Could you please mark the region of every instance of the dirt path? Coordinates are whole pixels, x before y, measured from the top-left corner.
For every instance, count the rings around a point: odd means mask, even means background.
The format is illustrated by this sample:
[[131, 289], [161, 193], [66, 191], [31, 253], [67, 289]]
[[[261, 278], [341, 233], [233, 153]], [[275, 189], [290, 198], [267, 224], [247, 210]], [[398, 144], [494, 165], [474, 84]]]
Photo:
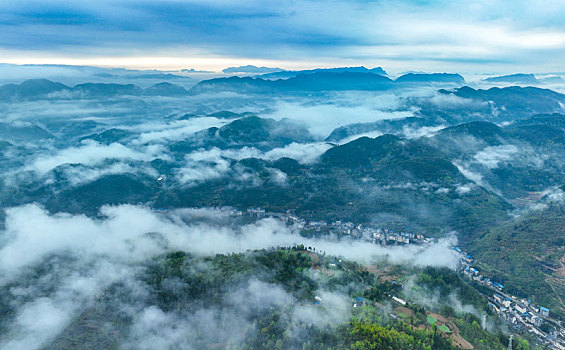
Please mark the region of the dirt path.
[[565, 278], [565, 255], [560, 259], [561, 266], [558, 270], [558, 273], [559, 277], [564, 278]]
[[452, 321], [445, 317], [441, 315], [429, 312], [428, 314], [438, 320], [439, 322], [448, 326], [452, 333], [448, 337], [453, 341], [454, 345], [462, 349], [466, 350], [470, 350], [475, 349], [473, 345], [460, 335], [460, 332], [458, 328]]
[[[548, 277], [546, 280], [546, 282], [552, 289], [555, 294], [561, 305], [560, 309], [565, 310], [565, 304], [559, 293], [555, 288], [553, 284], [558, 282], [556, 282], [554, 278]], [[562, 281], [558, 281], [560, 282]]]
[[318, 254], [314, 253], [315, 252], [305, 251], [301, 251], [301, 253], [303, 253], [312, 257], [313, 259], [313, 263], [316, 265], [318, 265], [320, 260]]

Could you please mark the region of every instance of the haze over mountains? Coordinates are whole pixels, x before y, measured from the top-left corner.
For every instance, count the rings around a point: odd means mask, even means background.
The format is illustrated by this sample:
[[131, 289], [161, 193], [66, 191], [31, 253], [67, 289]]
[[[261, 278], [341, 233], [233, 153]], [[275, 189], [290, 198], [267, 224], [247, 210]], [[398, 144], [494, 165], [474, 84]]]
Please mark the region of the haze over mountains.
[[[286, 346], [348, 347], [356, 342], [357, 320], [367, 320], [349, 305], [355, 296], [387, 304], [392, 296], [408, 298], [415, 311], [425, 307], [423, 321], [404, 319], [413, 326], [422, 324], [420, 336], [389, 318], [407, 310], [387, 311], [371, 321], [412, 338], [435, 344], [439, 348], [452, 348], [455, 334], [434, 338], [433, 327], [425, 325], [426, 312], [449, 314], [444, 322], [479, 349], [479, 339], [489, 340], [483, 348], [500, 348], [508, 340], [486, 300], [450, 269], [456, 269], [458, 259], [452, 248], [457, 244], [474, 255], [490, 278], [505, 283], [506, 291], [550, 307], [555, 318], [563, 317], [565, 286], [562, 273], [564, 252], [563, 209], [565, 178], [565, 95], [528, 74], [469, 82], [457, 73], [409, 73], [393, 78], [380, 68], [353, 67], [299, 71], [267, 69], [245, 66], [226, 71], [231, 76], [189, 78], [167, 72], [116, 72], [88, 82], [89, 74], [75, 84], [40, 78], [0, 85], [0, 184], [2, 243], [0, 247], [0, 345], [8, 349], [69, 349], [85, 338], [96, 348], [161, 348], [252, 346], [259, 348], [281, 341]], [[254, 217], [258, 209], [302, 218], [307, 222], [346, 222], [400, 232], [417, 232], [437, 241], [420, 247], [401, 244], [383, 247], [366, 240], [338, 236], [328, 231], [307, 231], [271, 218]], [[425, 287], [433, 278], [449, 278], [447, 304], [433, 301], [434, 287]], [[267, 325], [287, 330], [285, 339], [264, 336]], [[484, 315], [494, 325], [470, 331], [472, 323]], [[448, 269], [442, 272], [422, 270], [422, 265]], [[322, 308], [314, 308], [315, 297], [322, 299]], [[371, 305], [376, 314], [388, 308]]]
[[[392, 80], [378, 74], [343, 71], [331, 72], [321, 70], [314, 72], [293, 72], [297, 75], [285, 80], [283, 79], [272, 81], [261, 78], [221, 78], [202, 81], [188, 91], [182, 86], [167, 82], [156, 83], [144, 89], [132, 84], [100, 83], [86, 83], [78, 84], [72, 87], [45, 79], [35, 79], [27, 80], [19, 84], [7, 84], [0, 87], [0, 98], [6, 100], [18, 100], [48, 98], [83, 98], [104, 97], [123, 95], [154, 95], [169, 96], [195, 94], [201, 93], [209, 89], [218, 89], [234, 90], [240, 88], [244, 84], [247, 90], [255, 88], [259, 93], [274, 91], [285, 91], [289, 92], [345, 90], [372, 90], [389, 89], [393, 88]], [[397, 78], [396, 83], [438, 83], [455, 84], [465, 82], [462, 76], [451, 74], [410, 74]], [[249, 92], [240, 89], [237, 92]], [[331, 86], [332, 80], [336, 86]]]
[[93, 1], [29, 0], [0, 2], [0, 350], [565, 350], [565, 2], [552, 0], [425, 1], [419, 0], [303, 0], [299, 1], [223, 0], [99, 0]]
[[[82, 116], [74, 122], [61, 122], [46, 109], [45, 116], [24, 116], [17, 125], [4, 123], [6, 148], [19, 152], [30, 146], [17, 141], [47, 140], [46, 150], [54, 151], [73, 139], [76, 151], [90, 148], [144, 146], [153, 150], [150, 156], [138, 155], [139, 160], [160, 161], [157, 171], [169, 179], [181, 179], [182, 168], [176, 162], [201, 149], [213, 150], [218, 158], [207, 160], [212, 163], [227, 160], [225, 172], [235, 166], [251, 172], [281, 170], [288, 179], [289, 174], [264, 161], [276, 161], [275, 155], [293, 155], [298, 164], [294, 171], [334, 175], [337, 164], [330, 158], [336, 143], [352, 148], [348, 152], [360, 158], [346, 168], [354, 169], [355, 165], [375, 169], [374, 173], [354, 175], [365, 180], [369, 177], [378, 183], [391, 181], [433, 183], [444, 189], [443, 178], [448, 176], [453, 185], [464, 186], [468, 182], [508, 201], [532, 191], [541, 191], [560, 184], [562, 127], [560, 118], [565, 102], [564, 95], [550, 90], [531, 87], [516, 87], [477, 89], [464, 86], [465, 80], [457, 74], [408, 74], [392, 80], [379, 74], [335, 70], [313, 71], [283, 80], [267, 80], [260, 78], [221, 78], [202, 81], [190, 89], [164, 81], [143, 89], [133, 84], [82, 83], [72, 87], [43, 79], [30, 80], [0, 87], [0, 98], [7, 106], [8, 121], [16, 115], [19, 103], [31, 103], [36, 109], [45, 101], [51, 101], [55, 110], [74, 104], [93, 106], [115, 98], [107, 111], [92, 110], [93, 116]], [[319, 134], [310, 112], [324, 114], [343, 113], [333, 131]], [[157, 131], [144, 131], [142, 119], [113, 119], [121, 113], [142, 113], [161, 123]], [[347, 92], [351, 90], [363, 91], [378, 102], [383, 93], [388, 100], [375, 107], [366, 105], [363, 101], [348, 101]], [[521, 171], [530, 172], [536, 170], [539, 184], [526, 186], [509, 180], [508, 176], [528, 177], [532, 174], [516, 175]], [[216, 113], [216, 103], [238, 111], [252, 111], [243, 113]], [[504, 174], [505, 180], [496, 178], [501, 175], [502, 162], [516, 162]], [[219, 102], [207, 94], [237, 93]], [[223, 174], [213, 166], [203, 172], [222, 179]], [[317, 93], [317, 97], [308, 97], [314, 104], [303, 104], [303, 93]], [[301, 188], [296, 195], [302, 197], [305, 188], [321, 185], [295, 183]], [[361, 123], [359, 113], [369, 114], [372, 109], [378, 113]], [[543, 165], [528, 161], [543, 152]], [[249, 169], [245, 159], [263, 159]], [[315, 149], [319, 151], [305, 162], [301, 158]], [[225, 156], [233, 149], [244, 150], [237, 156]], [[238, 206], [219, 197], [218, 204]], [[284, 108], [296, 108], [298, 113], [283, 112]], [[198, 203], [186, 198], [193, 205], [208, 205], [212, 203]], [[401, 138], [386, 141], [387, 134]], [[379, 154], [363, 153], [382, 148]], [[352, 207], [348, 216], [362, 209]], [[375, 158], [386, 162], [381, 165], [374, 164]], [[365, 205], [373, 205], [382, 199], [374, 199]], [[160, 97], [169, 98], [164, 108]], [[202, 181], [195, 175], [191, 185]], [[160, 108], [168, 110], [167, 115], [160, 115]], [[337, 103], [328, 103], [335, 93]], [[285, 187], [291, 193], [293, 181]], [[376, 142], [361, 147], [360, 142]], [[306, 202], [302, 206], [312, 208], [312, 203]], [[331, 183], [331, 179], [323, 178], [322, 183]], [[422, 166], [433, 166], [431, 170], [423, 170]], [[289, 204], [281, 200], [280, 209]], [[201, 184], [210, 191], [214, 186]], [[112, 115], [112, 108], [118, 109], [117, 115]], [[364, 134], [377, 139], [363, 139]], [[172, 192], [179, 190], [173, 182]], [[419, 88], [424, 94], [412, 93]], [[245, 194], [232, 195], [238, 199]], [[262, 204], [248, 202], [252, 206]]]

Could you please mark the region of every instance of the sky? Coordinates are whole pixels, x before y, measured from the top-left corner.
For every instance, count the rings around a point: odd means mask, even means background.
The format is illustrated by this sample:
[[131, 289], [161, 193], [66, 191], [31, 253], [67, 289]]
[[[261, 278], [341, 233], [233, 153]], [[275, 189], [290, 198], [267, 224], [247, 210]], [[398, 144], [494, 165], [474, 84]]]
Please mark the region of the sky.
[[281, 67], [289, 69], [321, 67], [363, 65], [370, 67], [382, 66], [389, 71], [445, 71], [495, 73], [532, 72], [563, 72], [565, 50], [565, 0], [383, 0], [379, 1], [353, 0], [105, 0], [80, 1], [58, 0], [31, 0], [9, 1], [1, 0], [0, 6], [0, 62], [20, 64], [70, 64], [170, 70], [189, 68], [218, 71], [228, 66], [250, 64]]

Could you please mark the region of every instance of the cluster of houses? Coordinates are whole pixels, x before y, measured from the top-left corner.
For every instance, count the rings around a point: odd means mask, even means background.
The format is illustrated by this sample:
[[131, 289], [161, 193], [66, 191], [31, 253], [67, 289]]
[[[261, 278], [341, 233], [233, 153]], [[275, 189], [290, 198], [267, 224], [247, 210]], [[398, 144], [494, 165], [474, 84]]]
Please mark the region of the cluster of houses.
[[[543, 322], [543, 316], [549, 316], [549, 310], [546, 308], [541, 308], [532, 304], [530, 300], [513, 300], [495, 292], [491, 300], [491, 307], [512, 324], [518, 324], [519, 322], [525, 325], [533, 325], [537, 327], [541, 326]], [[543, 309], [544, 314], [540, 313]]]
[[[266, 214], [266, 210], [259, 207], [256, 208], [253, 208], [247, 209], [247, 213], [258, 218], [261, 218], [265, 216]], [[237, 212], [239, 212], [238, 210]]]
[[368, 226], [360, 224], [356, 225], [351, 222], [334, 221], [329, 226], [331, 232], [344, 235], [348, 235], [355, 238], [360, 239], [376, 244], [384, 245], [391, 244], [408, 244], [415, 243], [420, 244], [433, 242], [433, 238], [428, 238], [421, 234], [417, 234], [409, 231], [397, 232], [384, 228], [380, 228], [373, 226]]
[[501, 282], [496, 282], [487, 277], [484, 277], [477, 268], [472, 266], [475, 261], [472, 256], [463, 252], [459, 246], [458, 246], [453, 249], [460, 254], [460, 259], [460, 265], [459, 265], [463, 272], [464, 276], [477, 282], [477, 283], [485, 285], [489, 287], [497, 289], [500, 291], [504, 291], [504, 286]]
[[[322, 220], [314, 220], [308, 221], [294, 214], [291, 210], [281, 213], [275, 213], [267, 212], [261, 208], [251, 208], [247, 210], [247, 214], [253, 217], [262, 218], [267, 216], [276, 218], [285, 223], [293, 225], [302, 230], [314, 232], [327, 233], [328, 237], [342, 237], [347, 236], [356, 239], [362, 240], [376, 244], [384, 245], [399, 244], [430, 244], [434, 242], [434, 238], [426, 237], [424, 235], [411, 232], [409, 229], [401, 232], [397, 232], [386, 228], [381, 228], [373, 226], [357, 224], [347, 221], [334, 221], [329, 223]], [[239, 216], [242, 213], [238, 211]]]
[[[527, 331], [531, 333], [551, 349], [565, 350], [565, 327], [550, 334], [546, 333], [540, 329], [546, 318], [550, 316], [550, 309], [534, 305], [530, 300], [516, 298], [505, 293], [503, 284], [482, 275], [476, 267], [474, 258], [458, 246], [453, 248], [460, 255], [460, 268], [464, 276], [493, 290], [493, 295], [489, 296], [490, 305], [502, 319], [506, 321], [516, 331]], [[270, 213], [261, 208], [252, 208], [247, 210], [247, 214], [253, 217], [262, 218], [268, 216], [277, 218], [283, 222], [295, 226], [304, 231], [327, 233], [327, 237], [338, 237], [347, 236], [375, 244], [385, 245], [398, 244], [428, 244], [433, 243], [434, 239], [412, 232], [408, 229], [404, 231], [398, 232], [384, 228], [358, 224], [347, 221], [340, 221], [328, 222], [321, 220], [308, 221], [296, 215], [289, 210], [283, 213]], [[352, 306], [357, 307], [364, 304], [364, 298], [357, 298]], [[393, 297], [394, 301], [402, 305], [406, 304], [404, 300]], [[321, 299], [316, 298], [315, 304], [321, 303]], [[243, 215], [238, 210], [237, 215]]]
[[544, 322], [544, 318], [549, 316], [549, 309], [544, 307], [539, 307], [531, 303], [531, 300], [521, 299], [517, 299], [514, 297], [508, 297], [498, 293], [495, 293], [492, 298], [489, 298], [490, 302], [489, 305], [496, 311], [500, 318], [506, 321], [515, 331], [528, 331], [533, 335], [541, 342], [547, 345], [548, 349], [554, 349], [565, 350], [565, 329], [561, 328], [559, 331], [555, 330], [548, 334], [540, 328]]
[[465, 266], [463, 270], [464, 275], [469, 278], [477, 282], [477, 283], [485, 285], [489, 287], [495, 288], [501, 291], [504, 290], [504, 286], [502, 283], [493, 281], [489, 278], [482, 275], [479, 270], [473, 267], [469, 266]]
[[458, 252], [460, 256], [460, 267], [464, 276], [480, 284], [484, 285], [493, 289], [493, 295], [489, 297], [489, 304], [493, 310], [515, 330], [519, 332], [524, 331], [528, 331], [533, 335], [541, 342], [547, 345], [551, 349], [565, 350], [565, 328], [561, 327], [558, 332], [556, 329], [550, 335], [540, 329], [546, 318], [550, 317], [550, 310], [545, 307], [535, 305], [528, 299], [520, 299], [504, 292], [504, 285], [500, 283], [483, 276], [477, 268], [473, 266], [474, 258], [470, 255], [462, 251], [460, 247], [455, 247], [454, 250]]

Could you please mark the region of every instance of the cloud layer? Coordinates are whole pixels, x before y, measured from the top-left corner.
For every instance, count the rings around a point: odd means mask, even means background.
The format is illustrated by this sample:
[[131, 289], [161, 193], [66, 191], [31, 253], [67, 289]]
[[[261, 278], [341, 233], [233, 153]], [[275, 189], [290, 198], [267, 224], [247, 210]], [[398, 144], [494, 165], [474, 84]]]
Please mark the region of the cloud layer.
[[[232, 291], [227, 301], [228, 309], [203, 308], [190, 315], [181, 316], [173, 312], [165, 312], [156, 306], [143, 304], [145, 290], [136, 276], [142, 263], [157, 254], [180, 250], [199, 255], [209, 255], [299, 244], [313, 246], [328, 253], [362, 262], [385, 259], [393, 263], [414, 265], [455, 266], [458, 258], [449, 247], [455, 243], [449, 238], [432, 245], [386, 248], [358, 241], [344, 242], [304, 239], [292, 228], [278, 221], [267, 218], [235, 228], [231, 224], [230, 211], [221, 209], [185, 209], [167, 213], [157, 213], [143, 207], [126, 205], [102, 208], [99, 219], [61, 213], [51, 215], [37, 205], [27, 205], [7, 210], [6, 229], [0, 232], [0, 288], [7, 288], [15, 320], [0, 340], [0, 347], [21, 350], [37, 348], [49, 342], [112, 284], [121, 280], [136, 304], [119, 306], [133, 318], [133, 326], [124, 347], [137, 349], [180, 346], [187, 347], [192, 333], [207, 334], [203, 338], [236, 341], [245, 329], [245, 315], [258, 308], [267, 309], [272, 306], [296, 307], [295, 298], [277, 286], [251, 279]], [[350, 307], [348, 297], [336, 292], [331, 293], [320, 290], [320, 294], [326, 307], [321, 309], [304, 305], [292, 316], [298, 322], [333, 325], [347, 320]], [[44, 269], [39, 277], [32, 271], [37, 268]]]
[[371, 2], [334, 0], [330, 2], [316, 0], [279, 2], [250, 0], [244, 1], [151, 1], [105, 0], [88, 3], [70, 3], [62, 0], [52, 1], [47, 5], [37, 0], [18, 1], [0, 4], [2, 38], [0, 44], [6, 58], [29, 57], [20, 53], [31, 50], [38, 57], [105, 57], [105, 65], [112, 56], [142, 58], [149, 49], [155, 56], [168, 57], [168, 63], [173, 62], [172, 57], [190, 57], [198, 59], [205, 66], [205, 59], [231, 58], [237, 65], [243, 57], [262, 63], [273, 61], [290, 65], [310, 65], [314, 57], [325, 63], [347, 62], [385, 64], [422, 69], [428, 67], [450, 69], [458, 68], [483, 69], [487, 67], [505, 70], [527, 67], [548, 71], [560, 67], [554, 58], [563, 56], [565, 48], [564, 3], [549, 0], [519, 1], [502, 0], [465, 2], [408, 0]]

